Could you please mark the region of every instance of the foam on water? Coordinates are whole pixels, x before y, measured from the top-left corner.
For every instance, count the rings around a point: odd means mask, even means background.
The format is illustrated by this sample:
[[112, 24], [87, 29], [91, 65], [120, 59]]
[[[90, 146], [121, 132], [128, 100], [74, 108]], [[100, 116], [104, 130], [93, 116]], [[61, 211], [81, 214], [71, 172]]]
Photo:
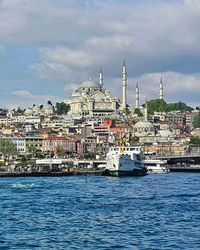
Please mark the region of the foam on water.
[[15, 183], [11, 185], [11, 188], [16, 189], [26, 189], [37, 188], [40, 186], [34, 183]]

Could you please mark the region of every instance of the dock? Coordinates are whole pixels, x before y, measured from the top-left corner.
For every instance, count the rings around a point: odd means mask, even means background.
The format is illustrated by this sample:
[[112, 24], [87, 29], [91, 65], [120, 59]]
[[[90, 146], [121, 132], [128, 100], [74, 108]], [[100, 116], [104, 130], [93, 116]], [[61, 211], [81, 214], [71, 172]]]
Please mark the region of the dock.
[[95, 169], [74, 169], [67, 171], [53, 172], [49, 171], [33, 172], [25, 172], [21, 171], [7, 172], [0, 172], [0, 178], [3, 177], [45, 177], [43, 176], [50, 177], [69, 176], [102, 176], [104, 172], [103, 170]]
[[174, 166], [169, 166], [170, 172], [200, 172], [200, 165], [194, 165], [182, 166], [172, 165]]

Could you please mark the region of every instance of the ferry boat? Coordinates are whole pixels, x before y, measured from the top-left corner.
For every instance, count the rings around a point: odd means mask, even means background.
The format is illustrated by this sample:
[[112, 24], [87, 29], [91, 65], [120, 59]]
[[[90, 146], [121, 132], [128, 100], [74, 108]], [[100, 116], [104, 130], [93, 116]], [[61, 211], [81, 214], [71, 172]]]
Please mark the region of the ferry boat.
[[141, 151], [141, 147], [121, 147], [117, 146], [119, 147], [112, 147], [110, 148], [106, 158], [107, 162], [105, 170], [105, 175], [114, 176], [118, 176], [116, 177], [123, 176], [143, 176], [147, 174], [147, 171], [142, 161], [140, 153]]
[[145, 159], [144, 158], [143, 162], [147, 169], [147, 172], [150, 173], [169, 173], [170, 171], [167, 165], [167, 161], [166, 160], [154, 159], [147, 159], [149, 158]]

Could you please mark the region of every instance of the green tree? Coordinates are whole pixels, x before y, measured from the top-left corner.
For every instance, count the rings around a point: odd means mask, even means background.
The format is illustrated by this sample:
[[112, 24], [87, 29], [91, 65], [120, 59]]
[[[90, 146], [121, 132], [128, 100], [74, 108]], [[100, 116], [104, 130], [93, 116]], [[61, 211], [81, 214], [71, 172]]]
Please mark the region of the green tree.
[[35, 145], [31, 144], [32, 145], [27, 146], [27, 151], [33, 155], [34, 156], [36, 156], [38, 148], [37, 150], [37, 147]]
[[126, 108], [123, 109], [125, 110], [123, 110], [126, 115], [130, 115], [131, 112], [127, 106]]
[[178, 111], [191, 111], [194, 109], [188, 106], [184, 103], [179, 101], [178, 103], [170, 103], [166, 105], [166, 109], [165, 111], [167, 112], [176, 111], [180, 110]]
[[27, 147], [27, 152], [31, 153], [34, 157], [41, 157], [41, 150], [34, 145], [32, 144], [28, 146]]
[[19, 107], [18, 107], [16, 111], [18, 114], [21, 114], [25, 111]]
[[65, 152], [62, 146], [58, 144], [56, 148], [56, 154], [60, 157], [61, 157], [65, 156]]
[[200, 139], [197, 137], [191, 137], [190, 140], [190, 144], [200, 145]]
[[135, 136], [134, 136], [132, 137], [131, 137], [130, 141], [130, 145], [132, 145], [132, 146], [139, 142], [139, 137]]
[[200, 128], [200, 116], [195, 116], [193, 120], [193, 127], [196, 128]]
[[140, 117], [144, 116], [143, 115], [139, 108], [135, 108], [134, 113], [135, 114]]
[[180, 111], [191, 111], [194, 109], [184, 104], [186, 103], [181, 102], [173, 103], [166, 103], [164, 100], [160, 99], [154, 99], [156, 100], [152, 100], [148, 101], [148, 112], [149, 114], [153, 114], [155, 111], [159, 112], [163, 112]]
[[17, 150], [16, 146], [13, 142], [9, 140], [3, 139], [4, 140], [0, 140], [0, 153], [2, 154], [5, 159], [10, 160], [8, 159], [12, 156], [16, 156], [17, 154]]
[[59, 103], [57, 101], [56, 106], [56, 112], [58, 115], [67, 114], [68, 113], [70, 109], [70, 105], [67, 104], [63, 102]]
[[160, 99], [154, 99], [156, 100], [151, 100], [147, 102], [148, 108], [148, 113], [150, 114], [154, 114], [155, 111], [160, 112], [164, 112], [166, 108], [166, 102], [164, 100]]

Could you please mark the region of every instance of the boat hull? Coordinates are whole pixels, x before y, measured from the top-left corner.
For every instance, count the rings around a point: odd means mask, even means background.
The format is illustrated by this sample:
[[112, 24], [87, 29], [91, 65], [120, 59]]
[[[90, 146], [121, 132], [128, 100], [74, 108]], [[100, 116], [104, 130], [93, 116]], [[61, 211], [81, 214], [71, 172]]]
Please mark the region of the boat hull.
[[130, 171], [116, 170], [110, 170], [106, 169], [104, 172], [104, 175], [107, 176], [119, 177], [132, 176], [145, 176], [147, 173], [146, 169], [135, 169]]

